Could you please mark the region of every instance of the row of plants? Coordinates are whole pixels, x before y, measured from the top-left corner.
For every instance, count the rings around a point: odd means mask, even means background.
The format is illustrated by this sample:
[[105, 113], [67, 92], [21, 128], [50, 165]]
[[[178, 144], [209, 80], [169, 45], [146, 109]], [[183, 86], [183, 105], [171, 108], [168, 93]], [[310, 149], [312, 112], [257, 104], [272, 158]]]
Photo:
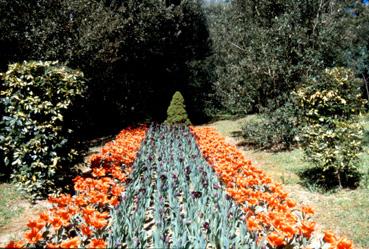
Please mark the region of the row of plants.
[[133, 181], [127, 188], [124, 194], [124, 200], [113, 213], [113, 223], [111, 236], [109, 242], [109, 247], [114, 248], [120, 247], [127, 248], [238, 248], [260, 248], [256, 243], [257, 234], [249, 232], [244, 221], [245, 216], [239, 206], [234, 203], [226, 194], [215, 173], [202, 156], [190, 131], [186, 126], [178, 125], [173, 126], [161, 125], [152, 125], [148, 133], [146, 140], [134, 165], [132, 175]]
[[62, 194], [57, 197], [49, 196], [49, 202], [50, 206], [48, 211], [41, 213], [37, 219], [30, 220], [27, 225], [29, 229], [24, 233], [24, 240], [20, 241], [11, 241], [5, 247], [12, 248], [38, 248], [42, 247], [53, 248], [102, 248], [107, 246], [106, 241], [111, 223], [111, 210], [118, 205], [121, 200], [121, 193], [124, 191], [126, 183], [129, 182], [129, 176], [132, 170], [132, 166], [147, 131], [146, 126], [133, 129], [127, 129], [120, 132], [116, 139], [106, 144], [102, 149], [100, 154], [93, 155], [90, 159], [91, 172], [87, 175], [73, 178], [75, 194], [72, 196], [68, 194]]
[[312, 219], [313, 209], [308, 206], [303, 206], [299, 207], [288, 195], [279, 184], [275, 184], [264, 172], [251, 164], [236, 147], [226, 143], [223, 137], [212, 128], [204, 127], [199, 127], [191, 129], [196, 138], [197, 143], [203, 155], [214, 170], [225, 187], [228, 194], [239, 205], [246, 215], [247, 225], [249, 230], [257, 232], [259, 236], [258, 242], [262, 242], [265, 239], [273, 247], [324, 248], [353, 248], [352, 242], [344, 238], [337, 238], [330, 230], [320, 234], [316, 229], [316, 224]]

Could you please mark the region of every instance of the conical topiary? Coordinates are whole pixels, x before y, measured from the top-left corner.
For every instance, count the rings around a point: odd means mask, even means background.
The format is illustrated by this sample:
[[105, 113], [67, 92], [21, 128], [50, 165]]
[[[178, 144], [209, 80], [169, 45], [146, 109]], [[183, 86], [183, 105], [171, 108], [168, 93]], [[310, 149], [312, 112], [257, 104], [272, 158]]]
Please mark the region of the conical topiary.
[[173, 96], [170, 104], [167, 110], [167, 118], [165, 122], [167, 124], [171, 124], [169, 125], [176, 124], [184, 124], [188, 125], [192, 123], [190, 121], [189, 119], [185, 108], [184, 99], [182, 95], [178, 90]]

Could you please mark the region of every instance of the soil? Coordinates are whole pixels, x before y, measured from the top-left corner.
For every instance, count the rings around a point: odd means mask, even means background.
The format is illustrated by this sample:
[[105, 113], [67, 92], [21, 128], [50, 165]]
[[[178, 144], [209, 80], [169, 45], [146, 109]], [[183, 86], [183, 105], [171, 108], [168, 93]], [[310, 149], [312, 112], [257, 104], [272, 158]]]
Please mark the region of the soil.
[[19, 216], [15, 217], [7, 224], [1, 227], [0, 228], [0, 247], [6, 243], [11, 240], [17, 240], [22, 239], [24, 231], [26, 230], [28, 221], [35, 218], [40, 213], [47, 209], [48, 204], [46, 200], [40, 201], [35, 204], [31, 204], [28, 200], [19, 200], [15, 205], [20, 208], [23, 208], [24, 210]]

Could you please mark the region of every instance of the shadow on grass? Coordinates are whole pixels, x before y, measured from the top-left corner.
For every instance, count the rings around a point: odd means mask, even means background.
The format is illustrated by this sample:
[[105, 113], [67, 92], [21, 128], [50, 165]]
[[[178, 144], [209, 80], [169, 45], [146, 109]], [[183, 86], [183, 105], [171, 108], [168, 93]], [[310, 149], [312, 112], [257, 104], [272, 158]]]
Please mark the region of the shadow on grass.
[[232, 133], [231, 131], [231, 136], [235, 138], [242, 138], [242, 132], [240, 131], [233, 131]]
[[[314, 191], [324, 192], [328, 192], [333, 191], [340, 188], [338, 179], [333, 168], [328, 169], [324, 171], [323, 169], [319, 168], [309, 168], [299, 172], [298, 175], [300, 177], [302, 185], [307, 188]], [[349, 173], [344, 171], [340, 175], [341, 180], [342, 188], [355, 189], [359, 187], [362, 175], [359, 171]]]

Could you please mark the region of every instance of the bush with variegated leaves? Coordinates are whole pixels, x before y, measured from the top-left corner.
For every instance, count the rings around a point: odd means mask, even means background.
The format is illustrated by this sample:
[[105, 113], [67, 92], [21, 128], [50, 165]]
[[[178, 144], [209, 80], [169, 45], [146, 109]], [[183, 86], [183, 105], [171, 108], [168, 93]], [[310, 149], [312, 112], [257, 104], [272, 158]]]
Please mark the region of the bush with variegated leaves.
[[73, 108], [75, 102], [83, 93], [85, 89], [83, 72], [70, 69], [55, 62], [42, 62], [32, 61], [9, 65], [8, 72], [0, 74], [0, 80], [2, 81], [1, 102], [4, 108], [4, 115], [1, 121], [0, 148], [4, 153], [4, 159], [6, 167], [11, 167], [13, 179], [30, 198], [34, 199], [56, 191], [58, 186], [66, 179], [70, 178], [71, 168], [77, 160], [79, 153], [74, 147], [75, 143], [71, 128], [67, 127], [65, 117]]
[[301, 136], [301, 143], [305, 151], [306, 158], [316, 166], [326, 172], [333, 172], [338, 184], [342, 187], [342, 175], [346, 178], [353, 174], [357, 174], [358, 156], [361, 150], [362, 127], [358, 124], [358, 115], [362, 112], [365, 102], [361, 97], [360, 87], [361, 83], [350, 69], [337, 67], [331, 69], [327, 69], [319, 76], [309, 81], [301, 88], [297, 92], [300, 107], [303, 111], [303, 118], [305, 123], [305, 127]]

